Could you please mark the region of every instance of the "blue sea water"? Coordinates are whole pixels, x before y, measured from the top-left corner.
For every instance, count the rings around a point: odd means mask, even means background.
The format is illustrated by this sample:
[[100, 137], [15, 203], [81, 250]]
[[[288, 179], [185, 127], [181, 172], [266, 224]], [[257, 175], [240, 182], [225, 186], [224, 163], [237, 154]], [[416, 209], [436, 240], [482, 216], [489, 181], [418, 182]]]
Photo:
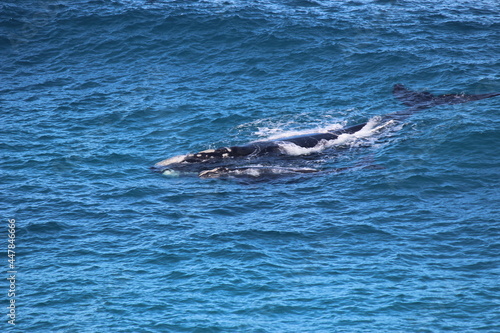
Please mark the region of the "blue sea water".
[[500, 91], [500, 4], [494, 0], [458, 1], [403, 0], [395, 1], [257, 0], [241, 1], [134, 1], [130, 0], [10, 1], [0, 3], [0, 84], [2, 216], [1, 266], [7, 278], [8, 219], [16, 219], [16, 325], [8, 324], [8, 279], [0, 283], [1, 331], [28, 332], [500, 332], [500, 98], [436, 107], [414, 115], [388, 134], [349, 148], [325, 161], [324, 167], [344, 167], [367, 162], [375, 168], [355, 168], [346, 172], [258, 181], [166, 177], [148, 170], [156, 162], [175, 155], [268, 138], [273, 135], [355, 123], [406, 108], [390, 94], [397, 82], [419, 91], [480, 94]]

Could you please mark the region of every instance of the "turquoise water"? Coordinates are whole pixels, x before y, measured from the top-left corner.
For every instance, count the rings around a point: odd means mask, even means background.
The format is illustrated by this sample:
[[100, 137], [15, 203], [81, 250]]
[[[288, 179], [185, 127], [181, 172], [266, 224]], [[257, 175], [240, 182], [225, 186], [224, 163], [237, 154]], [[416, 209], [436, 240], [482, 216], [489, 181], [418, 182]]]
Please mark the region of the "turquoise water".
[[7, 278], [7, 219], [16, 219], [16, 326], [8, 325], [8, 280], [1, 283], [2, 330], [29, 332], [500, 332], [500, 197], [499, 98], [433, 108], [412, 116], [388, 133], [368, 138], [322, 160], [324, 168], [348, 167], [367, 163], [374, 168], [353, 168], [347, 172], [253, 181], [168, 177], [150, 172], [151, 165], [170, 156], [263, 139], [282, 134], [353, 124], [406, 108], [390, 94], [395, 83], [437, 94], [500, 92], [500, 7], [497, 1], [298, 1], [119, 1], [4, 1], [0, 6], [0, 73], [2, 217], [2, 266]]

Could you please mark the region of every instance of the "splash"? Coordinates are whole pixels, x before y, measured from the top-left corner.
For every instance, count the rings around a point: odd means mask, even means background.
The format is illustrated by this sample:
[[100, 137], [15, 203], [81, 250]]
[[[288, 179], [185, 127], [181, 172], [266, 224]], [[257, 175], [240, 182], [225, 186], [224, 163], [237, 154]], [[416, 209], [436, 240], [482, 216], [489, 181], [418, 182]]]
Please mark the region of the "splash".
[[[370, 119], [367, 123], [361, 130], [351, 134], [343, 133], [333, 140], [320, 140], [316, 146], [309, 148], [302, 147], [290, 142], [283, 142], [279, 143], [280, 149], [283, 154], [294, 156], [299, 156], [320, 153], [329, 148], [352, 148], [374, 144], [382, 135], [386, 134], [386, 130], [396, 129], [398, 122], [394, 120], [383, 121], [381, 117], [377, 116]], [[290, 131], [269, 137], [268, 140], [278, 140], [282, 138], [299, 135], [304, 135], [316, 133], [327, 133], [333, 131], [340, 130], [345, 127], [340, 124], [333, 124], [325, 127], [301, 131]]]
[[264, 137], [264, 140], [268, 140], [271, 141], [294, 136], [315, 134], [316, 133], [326, 133], [342, 129], [344, 125], [336, 123], [334, 124], [330, 124], [326, 126], [317, 127], [304, 130], [292, 130], [284, 131], [279, 128], [270, 128], [266, 127], [258, 128], [258, 130], [255, 134], [259, 136]]
[[201, 171], [199, 174], [199, 178], [223, 178], [227, 177], [232, 178], [249, 178], [270, 177], [288, 175], [296, 175], [314, 173], [320, 172], [320, 170], [303, 167], [289, 167], [275, 166], [253, 165], [248, 166], [231, 168], [225, 167], [220, 167], [208, 170]]

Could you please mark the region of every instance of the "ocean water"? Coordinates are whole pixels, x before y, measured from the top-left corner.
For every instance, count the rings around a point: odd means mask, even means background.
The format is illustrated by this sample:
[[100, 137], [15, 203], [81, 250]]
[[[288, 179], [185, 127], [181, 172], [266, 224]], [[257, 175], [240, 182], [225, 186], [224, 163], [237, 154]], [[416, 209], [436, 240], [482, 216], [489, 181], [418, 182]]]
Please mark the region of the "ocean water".
[[[258, 0], [240, 1], [99, 1], [6, 1], [0, 3], [0, 97], [2, 242], [1, 331], [20, 332], [500, 332], [500, 97], [457, 105], [437, 106], [414, 115], [388, 132], [357, 141], [321, 160], [321, 168], [348, 167], [348, 171], [263, 180], [201, 179], [195, 176], [166, 177], [148, 170], [154, 163], [172, 156], [315, 129], [345, 126], [406, 108], [390, 94], [396, 82], [418, 91], [479, 94], [500, 91], [500, 6], [498, 1], [405, 0], [395, 1]], [[15, 266], [9, 268], [8, 259], [9, 220], [15, 219]], [[9, 277], [15, 268], [15, 295], [9, 296]], [[12, 299], [15, 303], [15, 326], [8, 322]]]

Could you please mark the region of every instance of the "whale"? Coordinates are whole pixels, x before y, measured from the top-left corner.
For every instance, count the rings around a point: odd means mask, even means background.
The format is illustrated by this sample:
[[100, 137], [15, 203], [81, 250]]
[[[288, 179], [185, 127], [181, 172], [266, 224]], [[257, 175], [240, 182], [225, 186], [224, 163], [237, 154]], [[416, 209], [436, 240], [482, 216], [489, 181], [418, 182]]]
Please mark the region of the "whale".
[[[185, 172], [197, 173], [200, 178], [215, 178], [220, 176], [249, 174], [253, 176], [258, 175], [287, 175], [294, 174], [315, 173], [320, 171], [312, 168], [300, 168], [281, 166], [258, 165], [262, 158], [267, 157], [277, 156], [286, 158], [287, 154], [285, 147], [291, 145], [306, 149], [316, 147], [324, 143], [334, 141], [342, 135], [360, 133], [369, 123], [368, 121], [343, 128], [316, 133], [298, 135], [270, 140], [255, 141], [244, 145], [238, 145], [204, 150], [197, 153], [191, 153], [171, 157], [156, 163], [151, 167], [152, 171], [167, 175]], [[394, 122], [401, 122], [414, 113], [440, 105], [451, 105], [465, 103], [500, 96], [500, 93], [473, 94], [455, 94], [435, 95], [426, 91], [414, 91], [407, 88], [402, 84], [394, 84], [392, 91], [393, 96], [409, 108], [381, 116], [379, 120], [383, 123]]]
[[[318, 133], [299, 135], [272, 140], [256, 141], [240, 146], [220, 147], [222, 148], [204, 150], [197, 153], [175, 156], [156, 163], [151, 169], [156, 172], [163, 173], [167, 175], [171, 174], [178, 175], [176, 171], [181, 172], [198, 172], [201, 178], [208, 178], [204, 172], [213, 169], [217, 169], [219, 175], [224, 169], [228, 172], [232, 172], [231, 166], [235, 169], [234, 175], [238, 173], [238, 165], [244, 162], [260, 162], [259, 158], [277, 156], [287, 156], [284, 148], [287, 144], [291, 144], [301, 148], [313, 148], [324, 142], [335, 140], [342, 134], [352, 134], [361, 130], [367, 124], [365, 123], [338, 130]], [[289, 173], [290, 169], [285, 169], [285, 173]], [[278, 170], [276, 169], [267, 169], [270, 170]]]

